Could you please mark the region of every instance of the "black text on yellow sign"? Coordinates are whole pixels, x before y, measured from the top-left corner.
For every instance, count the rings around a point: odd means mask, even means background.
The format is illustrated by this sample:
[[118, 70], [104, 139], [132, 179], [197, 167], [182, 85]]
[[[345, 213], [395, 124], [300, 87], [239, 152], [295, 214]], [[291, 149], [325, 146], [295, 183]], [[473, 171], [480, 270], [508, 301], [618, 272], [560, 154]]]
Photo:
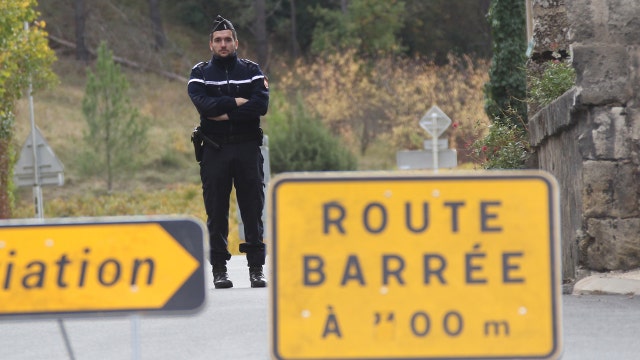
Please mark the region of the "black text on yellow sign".
[[561, 349], [559, 288], [557, 184], [553, 178], [542, 172], [509, 172], [475, 175], [421, 177], [373, 174], [336, 176], [290, 175], [276, 178], [271, 185], [272, 305], [272, 353], [276, 359], [333, 359], [356, 358], [466, 359], [517, 358], [550, 359], [557, 357]]
[[204, 277], [202, 269], [204, 231], [200, 223], [188, 218], [167, 218], [151, 220], [128, 220], [124, 218], [98, 218], [81, 222], [55, 221], [47, 223], [3, 223], [0, 227], [0, 315], [56, 315], [68, 313], [116, 312], [139, 311], [195, 311], [204, 303]]

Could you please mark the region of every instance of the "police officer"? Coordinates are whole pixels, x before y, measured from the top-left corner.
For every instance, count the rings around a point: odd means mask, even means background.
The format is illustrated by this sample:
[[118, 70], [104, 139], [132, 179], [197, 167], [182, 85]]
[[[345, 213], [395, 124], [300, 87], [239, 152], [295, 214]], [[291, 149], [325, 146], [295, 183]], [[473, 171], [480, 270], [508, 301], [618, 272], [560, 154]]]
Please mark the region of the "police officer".
[[228, 245], [230, 191], [234, 185], [243, 224], [246, 241], [240, 245], [240, 251], [246, 253], [251, 287], [266, 287], [266, 282], [263, 270], [265, 260], [265, 246], [263, 242], [263, 229], [262, 214], [264, 202], [264, 184], [263, 159], [260, 149], [262, 142], [262, 131], [260, 127], [260, 116], [265, 115], [268, 108], [269, 94], [267, 81], [258, 64], [237, 56], [238, 41], [236, 31], [230, 21], [218, 15], [213, 23], [209, 38], [209, 46], [213, 56], [209, 62], [201, 62], [193, 67], [188, 84], [188, 93], [200, 116], [200, 134], [208, 141], [203, 141], [200, 157], [200, 174], [202, 182], [204, 203], [207, 215], [207, 226], [210, 238], [210, 254], [215, 288], [229, 288], [233, 285], [227, 274], [226, 262], [231, 258]]

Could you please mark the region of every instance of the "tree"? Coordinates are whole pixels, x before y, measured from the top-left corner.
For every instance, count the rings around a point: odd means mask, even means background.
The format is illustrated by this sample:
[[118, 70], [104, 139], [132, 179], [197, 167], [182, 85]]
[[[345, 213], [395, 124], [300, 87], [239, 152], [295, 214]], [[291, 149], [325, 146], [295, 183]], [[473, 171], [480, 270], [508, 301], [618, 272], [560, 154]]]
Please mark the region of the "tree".
[[107, 190], [111, 192], [114, 179], [121, 171], [134, 168], [146, 147], [148, 125], [141, 120], [137, 110], [131, 106], [127, 92], [129, 85], [126, 78], [121, 72], [120, 68], [113, 60], [113, 55], [103, 41], [98, 48], [98, 55], [94, 74], [89, 69], [85, 95], [83, 101], [82, 108], [88, 128], [85, 134], [86, 149], [84, 155], [83, 163], [87, 172], [92, 174], [106, 176]]
[[163, 29], [162, 20], [159, 7], [159, 0], [149, 0], [150, 18], [152, 26], [152, 31], [154, 36], [155, 44], [155, 48], [158, 49], [163, 48], [166, 42], [166, 36]]
[[291, 38], [291, 51], [293, 59], [297, 59], [301, 52], [300, 45], [298, 39], [297, 11], [296, 8], [295, 0], [290, 0], [290, 6]]
[[[315, 9], [316, 16], [320, 19], [314, 30], [312, 48], [317, 53], [323, 53], [327, 51], [335, 52], [337, 50], [358, 49], [358, 55], [373, 59], [379, 55], [401, 52], [400, 43], [396, 37], [403, 24], [404, 2], [394, 0], [390, 1], [368, 0], [352, 0], [347, 3], [343, 1], [340, 10], [321, 7]], [[342, 10], [347, 6], [347, 11]]]
[[459, 57], [465, 55], [484, 60], [491, 58], [491, 42], [490, 27], [485, 18], [491, 0], [307, 0], [302, 1], [288, 0], [237, 0], [232, 2], [223, 0], [184, 0], [166, 3], [169, 15], [199, 31], [206, 31], [215, 15], [220, 14], [231, 19], [241, 38], [244, 56], [255, 57], [261, 65], [269, 65], [271, 57], [277, 56], [279, 60], [296, 60], [300, 57], [315, 56], [324, 51], [338, 51], [347, 48], [358, 48], [360, 56], [378, 56], [382, 53], [400, 53], [411, 56], [426, 56], [440, 65], [447, 63], [449, 53]]
[[251, 51], [263, 70], [267, 73], [269, 65], [270, 32], [268, 28], [270, 19], [281, 6], [282, 0], [238, 0], [234, 1], [218, 0], [189, 0], [174, 3], [170, 5], [183, 18], [182, 22], [186, 22], [200, 30], [209, 29], [212, 21], [218, 14], [230, 20], [236, 29], [241, 43], [241, 51], [244, 56], [248, 56], [247, 52]]
[[86, 13], [85, 10], [85, 0], [75, 0], [75, 10], [74, 14], [75, 20], [75, 27], [76, 49], [76, 60], [86, 61], [85, 62], [89, 60], [89, 52], [86, 45], [85, 36]]
[[490, 27], [486, 20], [486, 16], [491, 0], [417, 0], [411, 1], [405, 0], [406, 8], [404, 25], [401, 34], [402, 44], [406, 48], [405, 53], [412, 56], [423, 55], [433, 59], [438, 66], [447, 63], [449, 55], [459, 56], [464, 55], [470, 55], [476, 58], [487, 59], [491, 57], [491, 50]]
[[255, 19], [253, 27], [253, 31], [256, 44], [257, 61], [262, 67], [265, 72], [268, 70], [268, 37], [266, 21], [267, 20], [266, 5], [265, 0], [254, 0], [253, 5], [255, 15]]
[[48, 45], [45, 23], [36, 21], [40, 14], [35, 9], [38, 3], [34, 0], [2, 0], [0, 4], [0, 218], [10, 218], [12, 202], [10, 194], [14, 156], [12, 145], [14, 133], [14, 116], [13, 111], [17, 100], [21, 98], [30, 86], [34, 89], [39, 89], [54, 82], [56, 78], [50, 67], [55, 60], [55, 55]]
[[275, 13], [270, 20], [269, 27], [272, 36], [274, 40], [284, 40], [284, 42], [272, 41], [272, 47], [280, 52], [290, 49], [291, 60], [296, 60], [301, 56], [309, 55], [314, 29], [319, 21], [315, 14], [315, 9], [320, 6], [325, 7], [330, 6], [327, 4], [335, 1], [331, 0], [309, 0], [299, 1], [289, 0], [289, 7], [283, 6], [274, 8]]
[[[525, 5], [524, 1], [498, 0], [492, 0], [488, 16], [491, 25], [493, 44], [493, 57], [489, 75], [490, 79], [485, 86], [485, 94], [486, 100], [485, 109], [488, 116], [496, 121], [510, 121], [517, 126], [523, 126], [527, 118], [526, 99], [526, 26]], [[515, 111], [515, 117], [504, 115], [512, 113], [511, 109]]]

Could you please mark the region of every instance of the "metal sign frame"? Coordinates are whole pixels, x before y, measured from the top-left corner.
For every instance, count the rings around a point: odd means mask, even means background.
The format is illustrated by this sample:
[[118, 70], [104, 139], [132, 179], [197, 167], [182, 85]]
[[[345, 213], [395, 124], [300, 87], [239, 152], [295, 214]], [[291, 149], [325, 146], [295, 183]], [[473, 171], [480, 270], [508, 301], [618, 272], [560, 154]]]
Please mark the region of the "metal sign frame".
[[[480, 172], [437, 175], [420, 173], [383, 173], [379, 172], [349, 173], [295, 173], [280, 175], [273, 179], [269, 190], [270, 222], [270, 252], [272, 260], [270, 279], [270, 342], [272, 358], [279, 360], [357, 359], [421, 359], [425, 360], [444, 359], [508, 359], [512, 358], [543, 359], [558, 359], [562, 349], [562, 336], [561, 325], [562, 315], [560, 265], [559, 192], [556, 180], [549, 173], [538, 171], [504, 171], [500, 172]], [[358, 230], [353, 230], [347, 223], [349, 237], [341, 236], [343, 245], [333, 240], [330, 250], [320, 250], [323, 243], [329, 245], [330, 240], [313, 232], [323, 228], [313, 220], [322, 210], [308, 211], [320, 202], [333, 206], [343, 200], [357, 198], [359, 192], [368, 199], [373, 196], [366, 184], [383, 184], [376, 188], [378, 198], [370, 201], [371, 209], [379, 210], [384, 202], [383, 198], [390, 198], [402, 188], [410, 199], [414, 198], [416, 184], [442, 183], [447, 185], [445, 191], [465, 183], [470, 184], [483, 184], [492, 188], [491, 194], [501, 193], [509, 183], [526, 187], [533, 183], [537, 193], [546, 193], [533, 208], [544, 209], [534, 221], [528, 216], [519, 218], [514, 226], [520, 228], [538, 220], [548, 225], [542, 232], [548, 238], [522, 246], [542, 246], [533, 252], [549, 257], [542, 263], [535, 265], [538, 270], [532, 271], [533, 263], [527, 263], [527, 268], [540, 284], [546, 284], [547, 289], [528, 285], [526, 293], [533, 297], [526, 306], [515, 306], [516, 313], [507, 320], [517, 322], [529, 316], [537, 316], [525, 339], [522, 332], [515, 335], [516, 339], [492, 339], [492, 341], [509, 341], [509, 349], [516, 347], [523, 341], [533, 342], [528, 336], [540, 329], [535, 322], [545, 321], [544, 330], [536, 334], [534, 346], [540, 346], [540, 350], [526, 349], [531, 353], [503, 353], [497, 356], [483, 346], [485, 339], [472, 335], [473, 345], [451, 342], [450, 346], [436, 354], [428, 352], [434, 350], [421, 341], [421, 350], [408, 350], [409, 344], [416, 345], [415, 341], [399, 338], [394, 350], [389, 350], [389, 346], [376, 347], [388, 340], [391, 334], [389, 328], [377, 327], [373, 333], [381, 336], [376, 342], [366, 338], [372, 331], [367, 323], [345, 321], [352, 332], [342, 337], [339, 321], [344, 325], [344, 309], [348, 308], [346, 316], [361, 319], [356, 312], [368, 310], [368, 306], [378, 306], [381, 302], [373, 297], [389, 296], [393, 289], [373, 286], [373, 292], [367, 290], [362, 270], [358, 261], [358, 248], [365, 252], [373, 247], [380, 251], [381, 243], [374, 241], [379, 235], [364, 238]], [[445, 330], [453, 337], [457, 336], [455, 325], [462, 325], [463, 317], [454, 311], [444, 314], [444, 319], [434, 317], [429, 320], [426, 311], [416, 312], [411, 320], [417, 329], [413, 334], [423, 335], [424, 330], [438, 326], [453, 326]], [[490, 332], [508, 331], [504, 324], [475, 314], [468, 320], [465, 307], [462, 311], [465, 321], [485, 320], [485, 336]], [[340, 281], [340, 275], [343, 282], [350, 281], [363, 288], [362, 295], [347, 293], [345, 289], [332, 287]], [[515, 269], [510, 259], [512, 248], [505, 249], [503, 280], [521, 280], [506, 273]], [[426, 299], [414, 292], [412, 296], [401, 297], [416, 302], [408, 306], [428, 307], [426, 300], [436, 297], [436, 287]], [[347, 261], [344, 272], [329, 270], [329, 263], [337, 256], [348, 257], [351, 261]], [[480, 307], [492, 305], [461, 291], [459, 300], [475, 303]], [[394, 257], [408, 254], [395, 248], [393, 242], [389, 242], [389, 248], [384, 248], [392, 264]], [[308, 246], [313, 249], [301, 253], [311, 252], [310, 260], [293, 259], [298, 253], [291, 248], [304, 249]], [[347, 214], [349, 205], [345, 205], [343, 217], [352, 221], [363, 221], [360, 214]], [[523, 294], [519, 291], [505, 290], [513, 299], [507, 305], [514, 305]], [[333, 279], [332, 283], [322, 288], [302, 287], [316, 285], [329, 278]], [[397, 318], [376, 317], [376, 326]], [[402, 267], [390, 265], [387, 273], [390, 277]], [[535, 305], [529, 307], [531, 301], [545, 303], [543, 312]], [[474, 279], [467, 267], [467, 282], [474, 283]], [[427, 196], [443, 196], [438, 190], [424, 190], [433, 192]], [[410, 255], [415, 251], [418, 256], [426, 249], [412, 248]], [[381, 309], [393, 316], [394, 307]], [[406, 310], [407, 304], [395, 304], [401, 307], [396, 313]], [[431, 305], [430, 311], [449, 310]], [[340, 246], [345, 246], [349, 254], [341, 254]], [[393, 232], [396, 243], [403, 237]], [[430, 242], [424, 239], [425, 246], [433, 246], [432, 237]], [[523, 202], [514, 202], [508, 206], [521, 206]], [[293, 201], [296, 195], [305, 196], [298, 201]], [[375, 232], [380, 229], [374, 224], [370, 230]], [[493, 297], [498, 295], [483, 293], [483, 297]], [[324, 215], [336, 219], [340, 215], [339, 210], [337, 215]], [[522, 197], [530, 197], [531, 193], [524, 191]], [[336, 189], [348, 187], [344, 194]], [[307, 328], [301, 324], [313, 324], [312, 329]], [[356, 246], [351, 241], [362, 243], [362, 247]], [[467, 353], [460, 350], [471, 345]], [[328, 335], [329, 342], [319, 338]], [[469, 251], [480, 251], [474, 247], [469, 247]], [[368, 253], [360, 256], [365, 259], [369, 259]], [[491, 246], [489, 240], [481, 246]], [[484, 219], [490, 222], [491, 214]], [[389, 190], [383, 190], [388, 183]], [[317, 269], [327, 269], [325, 273]], [[326, 183], [328, 189], [322, 190]], [[470, 272], [475, 271], [472, 265]]]

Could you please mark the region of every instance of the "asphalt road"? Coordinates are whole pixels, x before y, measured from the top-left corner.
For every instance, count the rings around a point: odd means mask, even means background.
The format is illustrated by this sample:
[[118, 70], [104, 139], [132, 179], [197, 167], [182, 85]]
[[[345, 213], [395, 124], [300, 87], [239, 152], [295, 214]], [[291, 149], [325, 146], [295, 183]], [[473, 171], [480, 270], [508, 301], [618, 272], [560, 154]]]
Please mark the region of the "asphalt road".
[[[226, 290], [215, 290], [211, 282], [211, 274], [207, 272], [207, 303], [200, 312], [191, 316], [132, 317], [66, 318], [63, 322], [72, 350], [74, 359], [152, 359], [156, 360], [193, 359], [253, 360], [270, 358], [268, 327], [268, 289], [250, 289], [246, 264], [244, 257], [234, 257], [229, 265], [230, 274], [235, 288]], [[640, 297], [609, 295], [587, 295], [583, 296], [563, 295], [563, 329], [564, 353], [562, 360], [638, 359], [640, 352]], [[17, 320], [0, 320], [0, 359], [7, 360], [32, 359], [63, 360], [72, 358], [67, 352], [58, 320], [30, 318]]]

